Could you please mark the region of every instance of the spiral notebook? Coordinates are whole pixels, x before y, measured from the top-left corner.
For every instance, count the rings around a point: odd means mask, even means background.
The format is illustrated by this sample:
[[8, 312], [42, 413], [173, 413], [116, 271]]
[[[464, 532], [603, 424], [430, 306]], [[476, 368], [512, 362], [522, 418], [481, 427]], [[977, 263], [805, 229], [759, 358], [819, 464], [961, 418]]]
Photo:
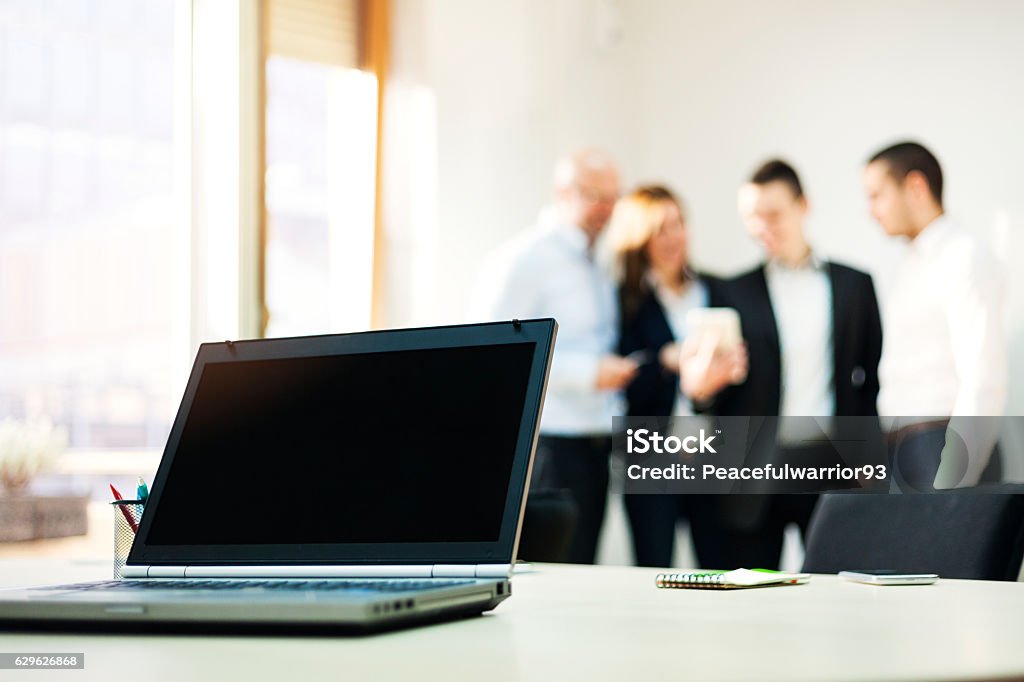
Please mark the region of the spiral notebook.
[[708, 571], [685, 573], [659, 573], [656, 578], [656, 587], [661, 588], [710, 589], [740, 589], [801, 584], [807, 583], [810, 579], [810, 573], [790, 573], [757, 569], [737, 569], [730, 571]]

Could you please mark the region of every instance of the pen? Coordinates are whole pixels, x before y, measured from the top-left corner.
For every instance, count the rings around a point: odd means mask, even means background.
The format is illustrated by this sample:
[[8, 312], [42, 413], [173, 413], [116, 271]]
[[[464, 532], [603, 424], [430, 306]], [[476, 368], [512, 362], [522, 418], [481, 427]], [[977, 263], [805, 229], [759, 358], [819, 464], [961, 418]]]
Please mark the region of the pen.
[[[131, 512], [127, 507], [128, 506], [121, 504], [123, 505], [117, 505], [134, 533], [137, 533], [138, 529], [138, 525]], [[123, 497], [115, 487], [111, 484], [108, 484], [116, 501], [123, 501]]]
[[137, 483], [137, 499], [144, 503], [148, 500], [149, 493], [148, 488], [144, 479], [139, 475]]

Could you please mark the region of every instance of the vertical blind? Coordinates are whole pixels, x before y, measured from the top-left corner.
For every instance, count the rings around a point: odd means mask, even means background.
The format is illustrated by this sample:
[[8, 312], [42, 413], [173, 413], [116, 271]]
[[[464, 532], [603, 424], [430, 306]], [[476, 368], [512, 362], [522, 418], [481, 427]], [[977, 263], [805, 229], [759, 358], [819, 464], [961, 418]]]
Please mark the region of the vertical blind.
[[267, 4], [267, 26], [268, 54], [339, 66], [347, 68], [357, 68], [359, 60], [359, 0], [264, 0]]

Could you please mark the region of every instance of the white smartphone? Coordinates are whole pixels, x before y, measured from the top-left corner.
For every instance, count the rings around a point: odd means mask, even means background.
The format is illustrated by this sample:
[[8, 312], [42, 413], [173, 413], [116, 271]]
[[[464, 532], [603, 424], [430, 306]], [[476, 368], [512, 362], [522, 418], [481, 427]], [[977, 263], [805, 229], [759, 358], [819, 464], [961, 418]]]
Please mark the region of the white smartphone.
[[940, 576], [933, 573], [906, 573], [889, 570], [860, 570], [856, 571], [842, 571], [838, 574], [840, 578], [851, 581], [877, 585], [924, 585], [936, 583]]
[[739, 315], [735, 309], [722, 307], [711, 307], [709, 308], [695, 308], [687, 313], [686, 324], [688, 328], [688, 334], [699, 341], [705, 336], [713, 336], [717, 341], [717, 348], [723, 350], [729, 350], [739, 345], [742, 340], [740, 319]]

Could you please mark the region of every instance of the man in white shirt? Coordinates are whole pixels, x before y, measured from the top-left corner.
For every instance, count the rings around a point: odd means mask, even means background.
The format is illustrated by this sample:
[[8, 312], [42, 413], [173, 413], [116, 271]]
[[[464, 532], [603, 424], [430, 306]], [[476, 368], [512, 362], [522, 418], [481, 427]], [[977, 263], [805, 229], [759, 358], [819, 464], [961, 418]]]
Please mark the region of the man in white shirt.
[[633, 378], [638, 367], [635, 361], [615, 355], [618, 316], [614, 282], [594, 257], [594, 244], [608, 221], [620, 190], [618, 169], [605, 153], [587, 148], [558, 162], [555, 174], [555, 207], [543, 214], [536, 227], [509, 244], [484, 266], [481, 288], [481, 313], [492, 319], [555, 317], [559, 326], [546, 397], [531, 490], [570, 489], [578, 509], [578, 518], [567, 558], [572, 563], [594, 563], [606, 506], [613, 416], [621, 413], [620, 392]]
[[877, 152], [864, 169], [864, 182], [872, 216], [889, 235], [908, 239], [908, 247], [885, 308], [885, 342], [880, 368], [879, 411], [889, 425], [897, 483], [920, 490], [973, 486], [980, 481], [999, 480], [999, 458], [995, 446], [1007, 396], [1008, 357], [1003, 317], [1003, 283], [999, 265], [986, 245], [945, 216], [942, 200], [943, 176], [938, 160], [928, 149], [914, 142], [902, 142]]

